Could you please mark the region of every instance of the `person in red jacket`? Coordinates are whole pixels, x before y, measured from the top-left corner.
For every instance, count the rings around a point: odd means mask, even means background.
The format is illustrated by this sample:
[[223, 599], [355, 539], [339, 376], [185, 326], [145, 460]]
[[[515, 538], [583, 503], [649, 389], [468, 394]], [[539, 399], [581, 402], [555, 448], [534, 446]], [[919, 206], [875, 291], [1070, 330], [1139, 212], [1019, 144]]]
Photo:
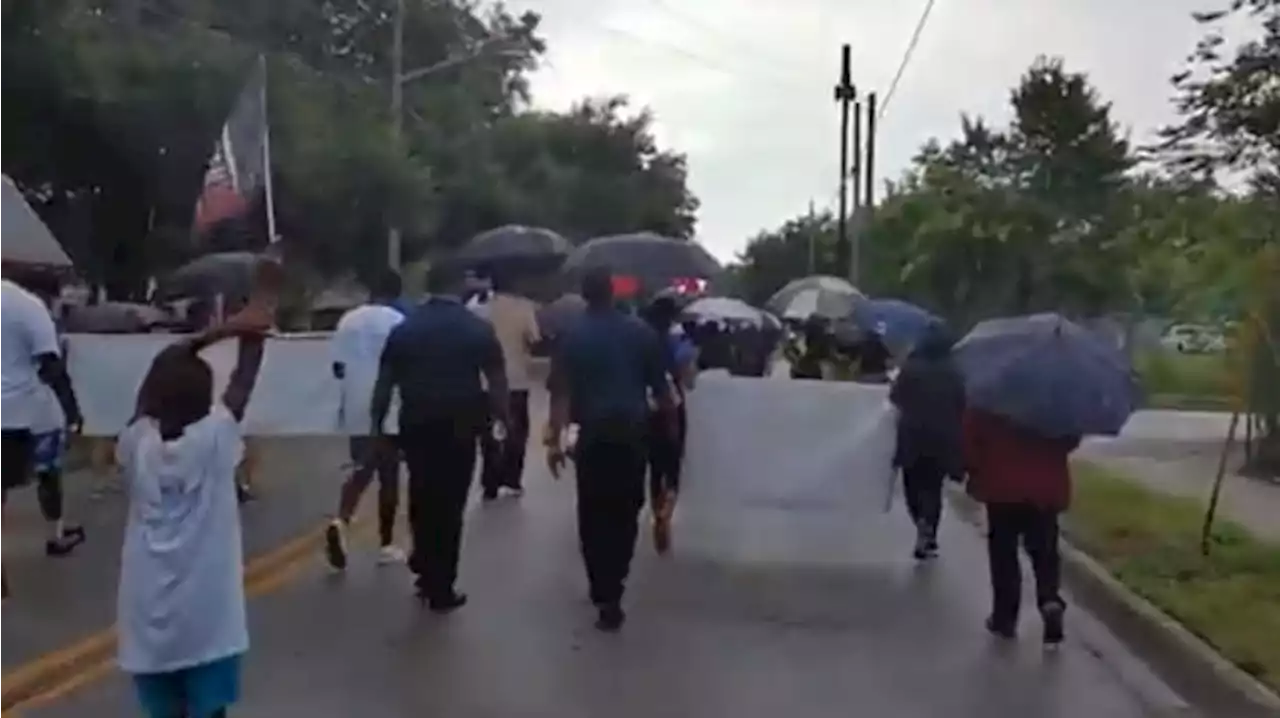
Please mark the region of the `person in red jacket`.
[[988, 530], [987, 538], [993, 601], [986, 628], [1001, 638], [1015, 637], [1020, 604], [1021, 578], [1018, 550], [1020, 543], [1030, 558], [1035, 578], [1037, 602], [1043, 621], [1043, 643], [1054, 647], [1063, 641], [1063, 616], [1066, 606], [1060, 594], [1060, 568], [1058, 516], [1069, 507], [1071, 486], [1068, 457], [1080, 443], [1079, 437], [1051, 438], [1040, 436], [991, 413], [966, 408], [963, 420], [963, 439], [969, 494], [986, 506]]

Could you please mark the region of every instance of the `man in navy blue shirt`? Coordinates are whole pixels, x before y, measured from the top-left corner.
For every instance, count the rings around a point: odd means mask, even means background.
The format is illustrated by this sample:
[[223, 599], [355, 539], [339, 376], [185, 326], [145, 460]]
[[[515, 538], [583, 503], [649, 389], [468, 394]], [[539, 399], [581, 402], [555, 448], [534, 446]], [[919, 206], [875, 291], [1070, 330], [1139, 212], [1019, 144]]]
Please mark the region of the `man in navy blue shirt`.
[[372, 428], [380, 433], [395, 389], [400, 394], [399, 439], [409, 475], [409, 516], [414, 548], [408, 564], [417, 576], [418, 595], [436, 612], [448, 612], [465, 605], [466, 597], [455, 590], [464, 512], [475, 466], [478, 438], [487, 429], [490, 412], [500, 426], [507, 426], [508, 390], [502, 350], [491, 325], [467, 309], [454, 293], [458, 289], [446, 274], [431, 274], [432, 296], [408, 315], [387, 337], [372, 398]]
[[562, 462], [561, 432], [571, 422], [580, 426], [575, 458], [577, 480], [579, 536], [592, 599], [600, 614], [596, 626], [608, 632], [620, 629], [625, 619], [621, 603], [637, 536], [639, 513], [644, 503], [644, 483], [647, 466], [646, 437], [651, 396], [670, 415], [672, 403], [663, 360], [662, 344], [656, 332], [636, 317], [621, 312], [614, 303], [610, 272], [604, 270], [587, 272], [581, 289], [588, 308], [556, 343], [550, 375], [551, 411], [545, 439], [553, 469]]

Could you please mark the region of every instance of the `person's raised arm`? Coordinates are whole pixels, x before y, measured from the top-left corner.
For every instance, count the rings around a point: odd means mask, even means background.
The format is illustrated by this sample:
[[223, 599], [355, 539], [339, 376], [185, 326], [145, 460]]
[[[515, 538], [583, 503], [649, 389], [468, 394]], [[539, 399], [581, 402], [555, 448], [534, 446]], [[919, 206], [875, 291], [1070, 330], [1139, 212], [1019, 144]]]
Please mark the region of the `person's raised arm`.
[[503, 425], [509, 425], [510, 404], [508, 379], [506, 373], [504, 355], [492, 324], [485, 322], [481, 330], [479, 364], [487, 385], [492, 416]]
[[265, 351], [265, 334], [243, 329], [239, 334], [237, 361], [222, 397], [222, 403], [237, 421], [243, 420], [253, 389], [259, 375]]

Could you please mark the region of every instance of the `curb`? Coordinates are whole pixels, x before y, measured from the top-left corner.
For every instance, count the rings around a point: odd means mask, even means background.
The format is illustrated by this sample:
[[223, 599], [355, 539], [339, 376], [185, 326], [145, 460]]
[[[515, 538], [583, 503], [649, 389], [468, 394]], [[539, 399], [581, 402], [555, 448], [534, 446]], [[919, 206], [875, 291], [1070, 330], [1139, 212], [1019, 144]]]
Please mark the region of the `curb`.
[[1126, 587], [1098, 562], [1071, 543], [1064, 542], [1062, 553], [1064, 578], [1078, 600], [1137, 652], [1188, 701], [1209, 711], [1210, 715], [1237, 718], [1273, 718], [1280, 714], [1280, 697], [1259, 681], [1227, 660], [1208, 644], [1160, 609]]
[[[1189, 703], [1213, 718], [1275, 718], [1280, 715], [1280, 696], [1223, 657], [1207, 643], [1160, 609], [1125, 586], [1101, 564], [1070, 542], [1069, 529], [1064, 526], [1061, 550], [1063, 580], [1073, 597], [1109, 629]], [[980, 505], [958, 490], [950, 490], [949, 494], [959, 516], [971, 524], [978, 525]]]
[[[77, 676], [112, 658], [116, 649], [116, 635], [113, 627], [88, 636], [71, 646], [47, 654], [3, 675], [3, 692], [0, 696], [0, 709], [7, 713], [73, 679]], [[252, 558], [245, 563], [244, 578], [246, 593], [251, 593], [255, 585], [263, 583], [271, 576], [315, 552], [323, 540], [323, 528], [316, 528], [294, 538], [276, 548]]]

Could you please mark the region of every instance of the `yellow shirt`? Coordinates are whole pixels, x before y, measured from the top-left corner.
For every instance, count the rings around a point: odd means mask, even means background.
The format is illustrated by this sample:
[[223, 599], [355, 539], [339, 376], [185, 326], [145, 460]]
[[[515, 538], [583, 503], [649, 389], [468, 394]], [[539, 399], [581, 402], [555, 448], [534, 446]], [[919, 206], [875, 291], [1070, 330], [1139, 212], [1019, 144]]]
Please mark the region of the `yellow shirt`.
[[525, 391], [531, 389], [533, 382], [529, 372], [532, 359], [530, 346], [540, 340], [540, 335], [536, 315], [536, 304], [530, 300], [512, 294], [497, 293], [488, 301], [486, 314], [493, 326], [504, 355], [506, 374], [509, 388], [514, 391]]

